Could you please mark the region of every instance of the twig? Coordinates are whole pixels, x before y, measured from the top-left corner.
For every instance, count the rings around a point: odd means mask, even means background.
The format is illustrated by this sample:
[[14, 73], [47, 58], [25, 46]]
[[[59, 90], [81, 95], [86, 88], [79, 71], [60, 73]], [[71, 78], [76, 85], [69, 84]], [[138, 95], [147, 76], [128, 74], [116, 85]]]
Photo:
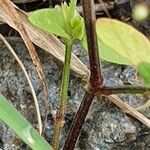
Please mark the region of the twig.
[[150, 128], [150, 120], [144, 116], [144, 115], [140, 113], [135, 109], [130, 106], [122, 101], [118, 96], [114, 95], [109, 95], [111, 96], [103, 96], [105, 97], [115, 104], [117, 106], [124, 112], [128, 114], [137, 119], [148, 127]]
[[34, 101], [37, 115], [39, 127], [39, 132], [41, 135], [42, 131], [42, 124], [40, 112], [39, 107], [38, 101], [34, 90], [33, 86], [26, 70], [23, 64], [15, 52], [10, 45], [0, 33], [0, 38], [4, 43], [15, 58], [20, 66], [25, 75], [26, 78], [28, 82], [31, 89], [31, 91]]
[[150, 94], [150, 87], [138, 86], [121, 86], [119, 87], [104, 87], [96, 94], [98, 95], [105, 94], [103, 95], [108, 95], [115, 94], [124, 93], [125, 95], [125, 93], [140, 94], [148, 93], [149, 92]]
[[[94, 7], [95, 11], [104, 11], [103, 6], [103, 4], [95, 4]], [[114, 7], [114, 3], [111, 3], [107, 4], [109, 3], [104, 3], [106, 9], [113, 9]], [[77, 11], [81, 13], [83, 12], [83, 10], [82, 6], [77, 6]]]
[[99, 55], [97, 39], [96, 31], [95, 26], [96, 19], [95, 16], [94, 7], [93, 9], [94, 4], [93, 0], [88, 0], [90, 1], [84, 0], [82, 0], [83, 6], [84, 16], [86, 31], [88, 47], [88, 51], [90, 67], [90, 73], [91, 71], [90, 80], [89, 90], [93, 93], [94, 91], [94, 93], [102, 88], [103, 80], [103, 78], [100, 69], [101, 69], [101, 65], [99, 59]]
[[106, 4], [108, 3], [104, 3], [103, 0], [98, 0], [100, 4], [99, 4], [102, 8], [103, 10], [110, 19], [111, 17], [111, 16], [109, 12]]
[[81, 103], [78, 111], [76, 115], [70, 130], [66, 141], [64, 146], [63, 150], [73, 150], [77, 139], [80, 133], [82, 126], [84, 123], [90, 107], [92, 103], [94, 96], [95, 95], [87, 92], [86, 92], [83, 99]]
[[19, 4], [29, 3], [37, 1], [38, 0], [12, 0], [12, 2]]

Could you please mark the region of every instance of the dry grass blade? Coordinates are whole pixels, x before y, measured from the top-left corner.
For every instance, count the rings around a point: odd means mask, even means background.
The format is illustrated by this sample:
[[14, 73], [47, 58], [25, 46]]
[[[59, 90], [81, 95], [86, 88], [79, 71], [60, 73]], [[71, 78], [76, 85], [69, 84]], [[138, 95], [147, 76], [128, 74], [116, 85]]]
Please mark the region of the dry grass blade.
[[147, 109], [148, 108], [150, 108], [150, 98], [148, 101], [143, 104], [143, 105], [136, 108], [135, 109], [139, 111], [143, 111]]
[[4, 44], [5, 44], [8, 49], [12, 54], [17, 61], [21, 68], [24, 73], [27, 80], [31, 89], [31, 91], [34, 101], [36, 109], [38, 121], [39, 127], [39, 131], [41, 134], [42, 130], [42, 124], [40, 112], [39, 107], [38, 101], [34, 90], [33, 86], [26, 70], [23, 64], [13, 49], [3, 36], [0, 34], [0, 40], [2, 40]]
[[105, 97], [115, 104], [117, 106], [124, 112], [135, 118], [144, 124], [148, 127], [150, 128], [150, 120], [144, 116], [144, 115], [140, 113], [135, 109], [130, 106], [122, 101], [117, 95], [112, 95], [108, 96], [105, 96]]
[[102, 1], [104, 0], [98, 0], [100, 4], [100, 5], [108, 17], [111, 18], [110, 14], [107, 8], [107, 5]]
[[44, 95], [45, 95], [45, 99], [46, 109], [48, 106], [48, 100], [47, 87], [46, 82], [42, 68], [40, 62], [39, 58], [31, 41], [30, 38], [29, 38], [25, 28], [23, 22], [21, 18], [14, 7], [12, 2], [9, 0], [3, 0], [5, 1], [0, 1], [0, 15], [3, 20], [8, 24], [19, 32], [22, 38], [23, 39], [26, 46], [27, 47], [31, 57], [35, 66], [40, 79], [43, 85]]

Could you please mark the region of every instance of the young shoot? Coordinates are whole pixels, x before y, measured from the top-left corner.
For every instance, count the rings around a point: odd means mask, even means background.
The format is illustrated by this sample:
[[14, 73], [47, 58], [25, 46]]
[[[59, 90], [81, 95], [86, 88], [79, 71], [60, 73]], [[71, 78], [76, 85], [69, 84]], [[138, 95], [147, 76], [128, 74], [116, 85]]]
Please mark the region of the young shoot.
[[64, 124], [64, 119], [66, 110], [67, 100], [68, 87], [69, 83], [70, 69], [71, 53], [72, 47], [75, 42], [80, 41], [83, 39], [84, 31], [84, 25], [83, 18], [78, 14], [76, 10], [76, 6], [77, 0], [71, 0], [69, 6], [65, 3], [60, 6], [57, 6], [53, 9], [44, 9], [37, 11], [33, 12], [29, 17], [29, 20], [36, 26], [42, 29], [51, 34], [54, 34], [61, 37], [65, 45], [65, 60], [63, 68], [62, 79], [60, 97], [60, 104], [59, 109], [57, 112], [55, 120], [55, 126], [53, 140], [52, 147], [53, 145], [54, 150], [57, 150], [59, 146], [59, 141], [61, 133], [61, 130]]

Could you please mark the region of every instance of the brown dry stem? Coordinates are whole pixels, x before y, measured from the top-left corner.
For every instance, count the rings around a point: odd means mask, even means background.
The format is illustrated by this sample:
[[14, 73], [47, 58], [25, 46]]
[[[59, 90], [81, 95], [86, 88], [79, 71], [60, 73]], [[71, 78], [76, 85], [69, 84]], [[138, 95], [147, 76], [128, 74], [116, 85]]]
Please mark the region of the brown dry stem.
[[103, 96], [105, 97], [112, 102], [117, 106], [125, 113], [126, 113], [135, 118], [144, 124], [148, 127], [150, 128], [150, 120], [144, 116], [144, 115], [140, 113], [135, 109], [122, 101], [118, 96], [113, 94], [114, 95], [107, 96]]

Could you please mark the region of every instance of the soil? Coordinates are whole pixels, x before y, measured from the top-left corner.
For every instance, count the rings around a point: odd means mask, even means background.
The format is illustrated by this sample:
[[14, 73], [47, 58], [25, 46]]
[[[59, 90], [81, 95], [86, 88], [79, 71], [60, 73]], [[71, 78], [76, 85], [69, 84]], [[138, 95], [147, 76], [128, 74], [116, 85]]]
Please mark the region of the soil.
[[[150, 130], [144, 125], [124, 113], [114, 105], [103, 98], [96, 98], [90, 110], [76, 146], [75, 150], [150, 150]], [[37, 129], [37, 121], [34, 104], [29, 86], [22, 71], [17, 63], [6, 47], [4, 45], [0, 45], [0, 90], [7, 98], [27, 119]], [[41, 49], [37, 47], [36, 48], [41, 61], [48, 84], [49, 100], [49, 111], [48, 120], [46, 123], [46, 129], [44, 135], [45, 139], [49, 142], [51, 142], [53, 133], [54, 124], [54, 120], [53, 118], [58, 108], [60, 86], [62, 70], [62, 63]], [[14, 30], [10, 33], [11, 29], [5, 25], [0, 25], [0, 32], [5, 36], [24, 64], [31, 78], [40, 106], [43, 122], [44, 120], [44, 113], [45, 107], [42, 92], [42, 88], [39, 81], [31, 59], [25, 46], [22, 40]], [[114, 86], [129, 84], [127, 85], [138, 85], [143, 82], [138, 78], [136, 69], [129, 66], [125, 66], [102, 62], [102, 69], [105, 79], [104, 81], [105, 85]], [[64, 142], [70, 126], [84, 94], [84, 88], [80, 79], [76, 77], [73, 71], [71, 74], [70, 85], [68, 93], [68, 104], [66, 118], [66, 122], [63, 130], [60, 147], [61, 148]], [[114, 9], [109, 11], [112, 17], [126, 22], [132, 25], [149, 37], [150, 35], [150, 21], [148, 20], [139, 23], [134, 21], [131, 16], [132, 7], [139, 1], [130, 0], [116, 0]], [[27, 150], [31, 149], [27, 145], [20, 141], [13, 131], [2, 122], [0, 124], [0, 150]], [[28, 3], [17, 3], [18, 6], [27, 10], [32, 10], [44, 7], [54, 6], [56, 1], [50, 1], [43, 2], [39, 0], [31, 1], [33, 0], [28, 0]], [[147, 99], [141, 95], [137, 94], [132, 95], [126, 94], [120, 94], [118, 96], [133, 107], [141, 106]], [[80, 60], [88, 66], [87, 54], [77, 43], [73, 48], [73, 52], [78, 56]], [[145, 109], [144, 115], [150, 118], [150, 111]], [[150, 2], [147, 0], [140, 0], [140, 2]], [[104, 12], [101, 16], [105, 16]], [[11, 34], [11, 38], [7, 36]]]

